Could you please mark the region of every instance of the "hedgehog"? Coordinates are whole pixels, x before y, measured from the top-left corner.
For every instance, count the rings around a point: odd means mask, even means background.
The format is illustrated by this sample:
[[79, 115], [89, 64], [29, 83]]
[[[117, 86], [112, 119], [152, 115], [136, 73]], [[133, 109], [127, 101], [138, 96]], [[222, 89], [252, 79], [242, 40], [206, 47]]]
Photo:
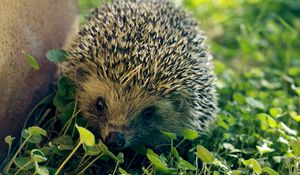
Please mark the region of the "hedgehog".
[[195, 19], [181, 8], [168, 1], [150, 0], [117, 0], [93, 10], [80, 30], [68, 52], [69, 56], [66, 62], [65, 74], [77, 85], [77, 95], [79, 108], [91, 127], [96, 129], [103, 141], [110, 146], [120, 150], [140, 145], [154, 147], [164, 143], [169, 142], [169, 138], [163, 135], [161, 131], [171, 132], [180, 135], [185, 128], [193, 129], [201, 133], [206, 130], [208, 125], [214, 121], [217, 109], [217, 96], [215, 88], [215, 76], [213, 72], [213, 59], [205, 42], [206, 38]]

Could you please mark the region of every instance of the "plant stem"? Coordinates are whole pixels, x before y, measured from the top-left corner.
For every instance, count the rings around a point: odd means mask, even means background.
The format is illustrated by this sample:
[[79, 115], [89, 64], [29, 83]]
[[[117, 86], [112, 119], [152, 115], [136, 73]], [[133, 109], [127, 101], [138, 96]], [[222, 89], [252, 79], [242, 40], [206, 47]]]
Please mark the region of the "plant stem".
[[[151, 169], [152, 164], [153, 163], [149, 164], [149, 166], [145, 169], [149, 171], [150, 167]], [[145, 174], [144, 172], [143, 175]]]
[[297, 175], [298, 173], [298, 163], [297, 158], [295, 158], [294, 163], [294, 173], [292, 174]]
[[[63, 127], [61, 131], [61, 132], [64, 131], [63, 135], [66, 135], [67, 132], [72, 123], [73, 119], [79, 114], [80, 110], [78, 111], [73, 115], [72, 116], [68, 121]], [[60, 134], [61, 136], [61, 133]]]
[[43, 121], [45, 121], [45, 119], [47, 116], [51, 111], [50, 107], [49, 110], [48, 108], [39, 120], [40, 122], [39, 121], [37, 125], [40, 126]]
[[208, 173], [207, 170], [207, 164], [203, 164], [204, 166], [204, 173], [202, 174], [206, 175]]
[[24, 170], [25, 167], [31, 163], [33, 162], [31, 160], [29, 161], [19, 168], [18, 171], [16, 171], [15, 175], [17, 175], [20, 171]]
[[26, 127], [26, 123], [27, 124], [30, 117], [30, 115], [31, 117], [33, 113], [37, 110], [39, 106], [43, 104], [44, 100], [44, 99], [49, 98], [47, 97], [54, 95], [52, 94], [51, 94], [47, 96], [37, 104], [34, 106], [34, 107], [29, 113], [26, 117], [26, 119], [24, 123], [25, 123], [22, 128], [22, 132]]
[[19, 153], [31, 137], [31, 135], [29, 135], [23, 142], [20, 147], [19, 147], [17, 151], [14, 155], [13, 157], [9, 162], [5, 169], [5, 174], [7, 174], [9, 170], [15, 159]]
[[205, 166], [205, 162], [204, 164], [203, 162], [202, 167], [199, 173], [200, 174], [202, 174], [203, 171]]
[[[79, 164], [76, 170], [74, 171], [77, 172], [86, 164], [91, 160], [89, 159], [93, 156], [89, 156], [88, 158], [87, 156], [86, 154], [84, 157], [84, 158], [85, 160], [82, 159]], [[87, 157], [86, 159], [85, 158], [86, 157]]]
[[118, 161], [115, 167], [112, 175], [115, 175], [117, 168], [119, 164], [119, 161]]
[[185, 138], [179, 142], [175, 147], [176, 148], [182, 144], [186, 139]]
[[134, 160], [138, 154], [139, 153], [135, 153], [135, 154], [128, 165], [126, 169], [127, 171], [129, 169]]
[[170, 158], [172, 153], [173, 145], [174, 147], [173, 143], [173, 139], [171, 139], [171, 143], [170, 148], [171, 146], [170, 151], [167, 157], [169, 160]]
[[198, 158], [196, 154], [195, 158], [196, 157], [195, 163], [196, 169], [196, 174], [198, 174]]
[[[87, 156], [86, 154], [85, 154], [80, 161], [77, 169], [80, 168], [80, 167], [82, 164], [84, 160]], [[76, 169], [76, 171], [77, 171], [77, 170]]]
[[80, 110], [79, 109], [76, 113], [77, 103], [77, 98], [76, 96], [74, 108], [72, 114], [72, 116], [64, 126], [61, 131], [62, 133], [64, 130], [64, 135], [65, 135], [69, 128], [71, 124], [73, 119], [79, 114]]
[[87, 168], [88, 168], [97, 160], [101, 157], [102, 157], [103, 154], [100, 154], [99, 156], [94, 159], [82, 170], [78, 173], [78, 175], [81, 174], [83, 174]]
[[11, 144], [9, 144], [8, 152], [7, 153], [7, 157], [9, 157], [11, 150]]
[[58, 175], [58, 174], [62, 169], [64, 166], [72, 156], [77, 150], [81, 145], [82, 143], [80, 140], [74, 149], [70, 154], [64, 161], [60, 166], [57, 171], [56, 171], [54, 175]]
[[34, 161], [35, 169], [34, 175], [35, 174], [38, 172], [39, 167], [37, 161]]

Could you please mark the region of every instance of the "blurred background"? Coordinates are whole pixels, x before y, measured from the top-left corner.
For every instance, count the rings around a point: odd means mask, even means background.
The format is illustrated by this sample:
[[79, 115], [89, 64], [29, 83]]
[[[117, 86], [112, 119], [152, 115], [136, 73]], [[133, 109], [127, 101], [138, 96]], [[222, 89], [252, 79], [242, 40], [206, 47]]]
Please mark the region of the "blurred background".
[[[180, 6], [182, 6], [198, 20], [199, 24], [208, 37], [212, 52], [216, 58], [217, 67], [222, 62], [231, 63], [227, 64], [240, 71], [246, 71], [248, 66], [262, 66], [265, 64], [286, 72], [290, 66], [299, 66], [300, 62], [299, 54], [300, 44], [299, 36], [300, 22], [300, 1], [296, 0], [206, 0], [176, 0], [175, 2]], [[99, 0], [79, 0], [80, 11], [82, 22], [84, 18], [88, 13], [91, 8], [96, 7], [107, 1]]]

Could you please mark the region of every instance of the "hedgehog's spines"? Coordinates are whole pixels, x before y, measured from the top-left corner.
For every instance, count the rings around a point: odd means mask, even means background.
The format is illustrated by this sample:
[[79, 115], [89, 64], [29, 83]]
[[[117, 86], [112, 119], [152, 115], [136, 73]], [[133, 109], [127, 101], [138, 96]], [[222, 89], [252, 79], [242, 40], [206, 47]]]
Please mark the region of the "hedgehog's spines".
[[[121, 88], [128, 90], [133, 87], [138, 87], [148, 94], [163, 97], [171, 93], [179, 93], [184, 91], [188, 94], [189, 102], [189, 114], [199, 121], [197, 129], [201, 130], [202, 126], [215, 117], [216, 109], [216, 95], [215, 91], [212, 58], [207, 49], [204, 42], [205, 37], [197, 25], [197, 22], [183, 11], [173, 6], [171, 2], [154, 0], [149, 1], [143, 0], [136, 0], [130, 1], [118, 0], [113, 3], [104, 5], [98, 9], [93, 10], [90, 17], [79, 33], [70, 51], [71, 55], [68, 60], [69, 66], [67, 72], [72, 77], [76, 77], [77, 67], [82, 67], [82, 63], [88, 65], [90, 71], [100, 79], [110, 80], [119, 83]], [[78, 81], [79, 86], [84, 82]]]

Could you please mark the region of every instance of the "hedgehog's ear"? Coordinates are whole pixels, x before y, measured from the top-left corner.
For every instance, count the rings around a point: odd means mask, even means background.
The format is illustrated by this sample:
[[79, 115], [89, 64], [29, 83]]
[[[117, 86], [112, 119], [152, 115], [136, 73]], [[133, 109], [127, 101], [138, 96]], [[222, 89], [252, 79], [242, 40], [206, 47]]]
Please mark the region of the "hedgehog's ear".
[[74, 75], [75, 73], [75, 77], [77, 81], [82, 82], [88, 79], [86, 78], [91, 74], [91, 70], [85, 65], [84, 64], [79, 66], [76, 68]]

